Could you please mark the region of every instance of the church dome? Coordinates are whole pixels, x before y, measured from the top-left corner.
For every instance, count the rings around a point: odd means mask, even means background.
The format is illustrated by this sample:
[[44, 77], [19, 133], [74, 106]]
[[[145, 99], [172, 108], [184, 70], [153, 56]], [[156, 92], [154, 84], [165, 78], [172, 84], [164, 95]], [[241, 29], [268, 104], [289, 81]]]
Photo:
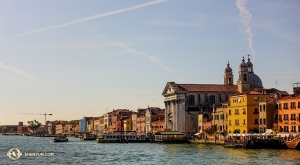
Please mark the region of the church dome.
[[229, 61], [226, 68], [225, 67], [225, 72], [232, 72], [232, 68], [230, 66]]
[[249, 76], [250, 88], [263, 88], [263, 85], [261, 80], [256, 74], [252, 73], [250, 73]]

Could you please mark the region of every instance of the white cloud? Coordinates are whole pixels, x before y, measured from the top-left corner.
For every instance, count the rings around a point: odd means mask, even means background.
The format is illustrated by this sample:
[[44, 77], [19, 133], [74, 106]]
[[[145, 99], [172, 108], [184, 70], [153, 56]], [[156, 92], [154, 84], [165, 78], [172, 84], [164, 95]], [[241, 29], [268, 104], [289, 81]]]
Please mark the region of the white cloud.
[[255, 58], [255, 52], [253, 48], [253, 36], [252, 29], [249, 25], [252, 19], [252, 14], [246, 9], [245, 5], [247, 1], [248, 0], [237, 0], [236, 4], [240, 12], [240, 16], [241, 20], [246, 28], [245, 31], [248, 36], [248, 46], [251, 52], [250, 53], [252, 56], [253, 54], [253, 62]]
[[90, 20], [99, 18], [108, 16], [125, 12], [138, 9], [141, 8], [153, 5], [159, 3], [166, 1], [164, 0], [153, 0], [153, 1], [145, 3], [131, 7], [117, 10], [101, 14], [99, 14], [92, 16], [80, 19], [75, 20], [73, 21], [58, 25], [44, 28], [32, 31], [27, 32], [22, 34], [10, 37], [0, 39], [0, 41], [8, 39], [16, 38], [27, 35], [39, 32], [41, 32], [58, 28], [71, 25], [80, 23], [85, 21], [89, 21]]
[[23, 71], [10, 66], [8, 66], [2, 63], [0, 63], [0, 68], [2, 68], [13, 72], [26, 77], [32, 79], [36, 80], [39, 79], [39, 78], [33, 75], [27, 73]]

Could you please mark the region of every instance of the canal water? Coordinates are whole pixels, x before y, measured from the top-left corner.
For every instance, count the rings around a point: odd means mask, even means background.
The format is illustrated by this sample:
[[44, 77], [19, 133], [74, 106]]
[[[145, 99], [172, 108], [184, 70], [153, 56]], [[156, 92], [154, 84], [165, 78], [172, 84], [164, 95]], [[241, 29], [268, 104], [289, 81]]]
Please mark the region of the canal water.
[[[163, 165], [168, 164], [175, 165], [182, 164], [187, 165], [192, 164], [275, 164], [282, 165], [295, 164], [300, 164], [300, 150], [287, 149], [287, 150], [258, 149], [224, 148], [223, 146], [215, 145], [191, 144], [168, 144], [146, 143], [121, 143], [101, 144], [94, 141], [81, 141], [77, 138], [69, 138], [69, 142], [59, 143], [51, 142], [52, 138], [46, 137], [10, 136], [0, 136], [0, 165], [11, 164], [18, 164], [22, 165], [31, 164], [111, 164], [119, 164], [123, 165], [130, 164], [146, 164], [153, 165], [161, 164]], [[8, 151], [13, 148], [17, 148], [22, 154], [17, 160], [11, 160], [7, 155]], [[34, 156], [33, 153], [41, 153], [40, 156]], [[18, 158], [12, 155], [11, 158]], [[15, 149], [13, 153], [17, 153]]]

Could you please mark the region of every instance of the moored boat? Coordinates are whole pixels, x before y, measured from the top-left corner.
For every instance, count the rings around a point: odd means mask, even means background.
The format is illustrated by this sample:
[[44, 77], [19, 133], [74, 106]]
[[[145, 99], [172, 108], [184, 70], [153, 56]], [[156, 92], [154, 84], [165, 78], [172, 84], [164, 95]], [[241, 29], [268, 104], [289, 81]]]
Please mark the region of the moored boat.
[[134, 132], [126, 133], [128, 132], [112, 132], [114, 133], [98, 134], [96, 141], [98, 143], [138, 143], [151, 142], [150, 138], [145, 135], [139, 135]]
[[64, 136], [58, 136], [54, 138], [53, 141], [54, 142], [68, 142], [68, 138]]

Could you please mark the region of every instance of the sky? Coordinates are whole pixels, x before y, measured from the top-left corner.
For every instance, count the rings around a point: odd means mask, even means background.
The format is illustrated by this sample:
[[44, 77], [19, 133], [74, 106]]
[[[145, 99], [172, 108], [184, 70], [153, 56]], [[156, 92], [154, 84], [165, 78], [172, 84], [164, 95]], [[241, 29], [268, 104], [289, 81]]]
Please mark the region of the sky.
[[54, 114], [46, 116], [48, 120], [73, 120], [80, 119], [84, 116], [100, 116], [114, 109], [127, 109], [135, 111], [139, 108], [156, 107], [164, 108], [164, 98], [162, 94], [167, 82], [190, 84], [223, 84], [223, 74], [228, 62], [233, 70], [234, 82], [237, 82], [239, 65], [242, 61], [243, 56], [247, 59], [248, 53], [253, 64], [253, 70], [261, 79], [265, 88], [277, 88], [292, 94], [293, 83], [300, 82], [300, 9], [300, 1], [296, 0], [285, 1], [275, 0], [248, 1], [244, 0], [215, 1], [205, 0], [132, 0], [128, 1], [94, 0], [87, 1], [77, 0], [54, 0], [50, 1], [30, 0], [24, 1], [10, 0], [0, 2], [0, 125], [13, 125], [35, 119], [44, 124], [44, 115], [38, 114]]

